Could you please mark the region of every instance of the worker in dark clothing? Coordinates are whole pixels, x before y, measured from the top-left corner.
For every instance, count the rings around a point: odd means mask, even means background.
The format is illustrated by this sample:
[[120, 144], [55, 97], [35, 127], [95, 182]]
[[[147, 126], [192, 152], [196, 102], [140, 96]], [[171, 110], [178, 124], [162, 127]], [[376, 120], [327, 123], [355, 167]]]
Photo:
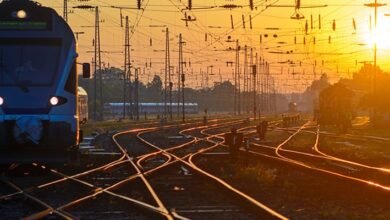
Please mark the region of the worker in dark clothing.
[[238, 133], [236, 128], [232, 128], [230, 133], [226, 133], [225, 136], [225, 141], [228, 146], [229, 146], [229, 150], [231, 157], [232, 162], [235, 162], [237, 159], [239, 150], [242, 145], [243, 141], [243, 135], [242, 133]]
[[258, 135], [258, 137], [260, 140], [264, 140], [265, 138], [266, 133], [268, 128], [268, 123], [267, 121], [263, 121], [258, 125], [256, 127], [256, 131]]
[[260, 139], [263, 140], [265, 140], [265, 136], [268, 128], [268, 121], [262, 121], [261, 124], [261, 131], [262, 131]]
[[206, 124], [207, 124], [207, 116], [208, 110], [206, 107], [204, 110], [203, 123]]
[[259, 139], [261, 140], [262, 134], [262, 128], [261, 123], [256, 126], [256, 131]]

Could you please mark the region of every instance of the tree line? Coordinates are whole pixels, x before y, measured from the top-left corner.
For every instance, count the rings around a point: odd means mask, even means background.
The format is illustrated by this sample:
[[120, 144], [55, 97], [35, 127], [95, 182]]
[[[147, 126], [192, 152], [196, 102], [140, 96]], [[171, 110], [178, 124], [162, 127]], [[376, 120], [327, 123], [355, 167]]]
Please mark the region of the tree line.
[[[233, 112], [234, 108], [234, 85], [229, 81], [224, 81], [222, 82], [215, 82], [212, 87], [199, 89], [187, 88], [184, 89], [185, 98], [185, 102], [192, 103], [198, 103], [199, 109], [201, 111], [208, 108], [208, 111], [217, 112]], [[97, 79], [97, 104], [99, 110], [100, 103], [123, 102], [124, 89], [123, 70], [114, 67], [102, 69], [102, 87]], [[164, 102], [165, 98], [165, 93], [163, 85], [163, 81], [159, 75], [154, 75], [150, 82], [139, 82], [138, 86], [139, 102]], [[94, 79], [84, 79], [80, 77], [79, 80], [79, 85], [85, 89], [89, 95], [89, 108], [91, 113], [94, 102], [94, 94], [95, 83]], [[274, 94], [276, 103], [276, 109], [279, 111], [285, 111], [287, 107], [287, 98], [281, 94]], [[177, 89], [173, 88], [172, 95], [172, 103], [178, 103], [178, 96]], [[241, 93], [242, 97], [248, 96], [253, 97], [253, 93]], [[102, 88], [103, 100], [99, 100], [99, 92]], [[246, 106], [242, 106], [242, 113], [246, 112]], [[134, 79], [132, 79], [132, 86], [134, 90]], [[129, 93], [127, 86], [126, 93]], [[252, 111], [252, 106], [249, 110]]]
[[314, 113], [315, 116], [321, 124], [330, 125], [337, 125], [344, 131], [351, 126], [351, 120], [358, 115], [365, 115], [370, 117], [371, 125], [375, 127], [390, 127], [390, 98], [390, 74], [383, 71], [381, 69], [370, 64], [365, 64], [358, 72], [354, 73], [351, 79], [342, 78], [336, 83], [331, 85], [325, 75], [321, 79], [313, 82], [311, 86], [305, 92], [307, 96], [312, 98]]

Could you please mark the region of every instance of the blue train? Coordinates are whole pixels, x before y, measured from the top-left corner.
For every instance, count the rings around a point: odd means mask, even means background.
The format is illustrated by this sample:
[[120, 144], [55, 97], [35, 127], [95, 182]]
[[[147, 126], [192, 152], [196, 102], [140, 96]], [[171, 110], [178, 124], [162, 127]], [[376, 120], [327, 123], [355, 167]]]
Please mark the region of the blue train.
[[[37, 3], [26, 0], [5, 0], [0, 3], [0, 155], [7, 151], [32, 152], [44, 152], [52, 151], [59, 154], [77, 149], [82, 135], [79, 128], [80, 121], [78, 104], [77, 61], [76, 40], [70, 27], [53, 9], [41, 6]], [[82, 65], [83, 77], [90, 78], [90, 66], [87, 62]]]

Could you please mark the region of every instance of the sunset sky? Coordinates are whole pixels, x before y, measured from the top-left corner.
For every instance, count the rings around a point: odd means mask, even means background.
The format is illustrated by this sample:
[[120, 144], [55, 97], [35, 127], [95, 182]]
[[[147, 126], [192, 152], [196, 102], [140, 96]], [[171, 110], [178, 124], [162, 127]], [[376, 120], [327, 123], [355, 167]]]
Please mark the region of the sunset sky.
[[[207, 72], [207, 66], [213, 65], [213, 74], [209, 76], [209, 86], [213, 86], [213, 81], [227, 80], [232, 79], [232, 67], [227, 67], [226, 62], [235, 60], [235, 52], [226, 50], [230, 47], [235, 49], [235, 43], [228, 42], [229, 36], [233, 41], [238, 39], [242, 49], [246, 45], [253, 48], [253, 53], [269, 62], [271, 67], [271, 74], [275, 77], [279, 92], [302, 91], [314, 79], [320, 77], [321, 73], [327, 73], [334, 82], [340, 77], [348, 77], [360, 68], [363, 62], [373, 62], [373, 42], [376, 37], [378, 44], [378, 63], [385, 71], [390, 71], [390, 66], [387, 61], [390, 57], [390, 17], [383, 15], [390, 12], [389, 6], [380, 7], [378, 11], [378, 21], [377, 36], [374, 38], [374, 9], [363, 5], [371, 1], [353, 0], [344, 1], [332, 0], [301, 1], [301, 8], [299, 12], [306, 18], [299, 20], [289, 18], [295, 13], [294, 0], [254, 0], [254, 11], [249, 10], [249, 0], [193, 0], [191, 11], [185, 10], [188, 0], [142, 0], [142, 10], [122, 9], [122, 17], [128, 16], [133, 30], [131, 37], [132, 52], [131, 57], [134, 66], [145, 70], [141, 77], [144, 81], [152, 78], [154, 74], [160, 74], [164, 68], [165, 52], [165, 35], [163, 31], [168, 26], [170, 33], [171, 65], [178, 66], [178, 36], [181, 32], [185, 41], [184, 58], [191, 61], [191, 67], [185, 66], [187, 84], [198, 89], [202, 84], [202, 77], [200, 71]], [[124, 61], [123, 53], [124, 29], [121, 25], [120, 10], [111, 6], [136, 8], [136, 0], [93, 0], [89, 1], [69, 0], [69, 23], [75, 32], [86, 32], [79, 36], [80, 61], [90, 62], [93, 56], [92, 40], [94, 35], [94, 11], [77, 9], [71, 7], [84, 4], [99, 6], [101, 22], [102, 59], [106, 66], [108, 65], [122, 68]], [[63, 0], [38, 0], [42, 5], [53, 7], [62, 15]], [[188, 28], [183, 20], [185, 12], [197, 21], [188, 22]], [[227, 4], [242, 6], [232, 10], [219, 7]], [[244, 63], [244, 51], [241, 50], [241, 64]], [[327, 7], [303, 8], [309, 6], [320, 6], [327, 5]], [[152, 68], [144, 65], [152, 60]], [[231, 14], [234, 22], [234, 30], [231, 26]], [[252, 19], [252, 29], [250, 29], [250, 15]], [[268, 6], [293, 6], [291, 7], [270, 7]], [[243, 26], [243, 15], [245, 19], [245, 30]], [[319, 26], [319, 15], [321, 19], [321, 30]], [[307, 21], [308, 25], [307, 35], [305, 28]], [[372, 30], [370, 32], [370, 15]], [[333, 21], [336, 29], [332, 29]]]

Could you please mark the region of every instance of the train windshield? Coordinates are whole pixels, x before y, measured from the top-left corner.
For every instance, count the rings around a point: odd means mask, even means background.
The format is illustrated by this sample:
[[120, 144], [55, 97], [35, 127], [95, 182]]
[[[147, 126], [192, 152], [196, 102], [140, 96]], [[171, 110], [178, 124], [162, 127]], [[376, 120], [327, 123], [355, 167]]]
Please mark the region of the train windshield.
[[61, 49], [61, 44], [60, 40], [46, 39], [17, 39], [0, 39], [0, 86], [16, 86], [28, 91], [28, 87], [43, 86], [48, 86], [52, 85], [57, 75]]

